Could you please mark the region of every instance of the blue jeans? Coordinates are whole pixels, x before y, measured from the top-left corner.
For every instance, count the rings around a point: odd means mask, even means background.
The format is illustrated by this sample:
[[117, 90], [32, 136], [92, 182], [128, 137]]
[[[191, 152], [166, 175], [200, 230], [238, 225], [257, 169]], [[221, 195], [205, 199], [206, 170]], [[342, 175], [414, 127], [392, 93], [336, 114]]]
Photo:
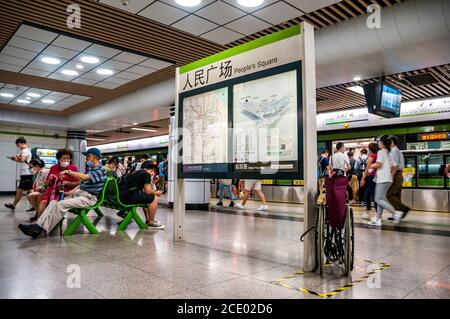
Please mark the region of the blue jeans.
[[233, 200], [232, 184], [228, 185], [227, 185], [220, 183], [219, 186], [219, 201], [221, 202], [223, 201], [224, 193], [224, 189], [227, 188], [228, 195], [232, 202]]

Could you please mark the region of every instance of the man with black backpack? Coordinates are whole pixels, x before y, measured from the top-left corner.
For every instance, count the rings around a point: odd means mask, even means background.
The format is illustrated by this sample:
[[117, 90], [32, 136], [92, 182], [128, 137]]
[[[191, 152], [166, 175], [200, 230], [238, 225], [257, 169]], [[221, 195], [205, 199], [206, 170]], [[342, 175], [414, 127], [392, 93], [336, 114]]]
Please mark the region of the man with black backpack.
[[[33, 157], [32, 151], [27, 147], [26, 141], [24, 137], [19, 137], [15, 142], [16, 146], [20, 150], [18, 155], [8, 157], [9, 159], [18, 163], [20, 176], [20, 181], [18, 186], [17, 186], [15, 198], [13, 203], [3, 204], [14, 212], [17, 204], [18, 204], [22, 197], [23, 192], [29, 193], [33, 187], [33, 175], [30, 169], [29, 164], [33, 159], [39, 159]], [[36, 157], [37, 155], [33, 156]]]
[[363, 148], [360, 152], [360, 156], [356, 162], [355, 167], [356, 174], [357, 176], [359, 186], [360, 184], [359, 191], [359, 202], [361, 203], [365, 197], [365, 193], [366, 189], [365, 185], [361, 186], [361, 183], [360, 183], [366, 169], [368, 160], [368, 153], [367, 149]]
[[164, 227], [160, 222], [155, 219], [158, 203], [157, 196], [161, 195], [162, 191], [156, 190], [153, 179], [155, 178], [158, 172], [158, 168], [150, 161], [142, 162], [141, 169], [129, 174], [123, 176], [119, 181], [120, 197], [124, 204], [148, 204], [148, 207], [143, 208], [146, 219], [147, 226], [151, 229], [163, 229]]

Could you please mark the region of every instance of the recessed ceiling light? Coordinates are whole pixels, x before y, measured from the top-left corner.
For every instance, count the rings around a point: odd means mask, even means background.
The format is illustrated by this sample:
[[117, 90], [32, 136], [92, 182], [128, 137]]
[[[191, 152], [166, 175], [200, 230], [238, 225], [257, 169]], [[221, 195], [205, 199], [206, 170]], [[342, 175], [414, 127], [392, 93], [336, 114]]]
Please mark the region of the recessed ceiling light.
[[99, 59], [95, 57], [91, 56], [83, 56], [82, 58], [81, 56], [81, 61], [89, 64], [94, 64], [99, 63]]
[[134, 122], [133, 125], [138, 125], [138, 123], [136, 122]]
[[353, 79], [353, 81], [360, 81], [361, 79], [361, 77], [357, 76], [356, 75]]
[[350, 86], [352, 87], [347, 87], [347, 89], [362, 95], [364, 95], [364, 91], [362, 87], [360, 86]]
[[41, 95], [37, 93], [29, 92], [30, 93], [26, 93], [27, 96], [32, 97], [40, 97]]
[[0, 93], [0, 96], [8, 98], [12, 98], [16, 96], [15, 95], [10, 93]]
[[78, 72], [74, 70], [65, 69], [61, 71], [62, 74], [72, 76], [77, 76], [79, 73]]
[[55, 103], [55, 101], [50, 99], [43, 99], [42, 102], [46, 104], [51, 104]]
[[31, 98], [30, 97], [26, 97], [26, 100], [31, 100]]
[[62, 62], [59, 59], [50, 57], [45, 57], [41, 58], [41, 60], [43, 63], [54, 65], [60, 64]]
[[151, 129], [137, 128], [134, 127], [130, 129], [140, 131], [154, 132], [157, 132], [157, 130], [153, 129]]
[[191, 7], [199, 5], [201, 2], [201, 0], [175, 0], [176, 3], [182, 6], [189, 7]]
[[81, 64], [76, 64], [76, 68], [79, 69], [84, 69], [84, 66]]
[[110, 75], [114, 74], [113, 70], [107, 69], [99, 69], [96, 71], [98, 74], [105, 75]]
[[238, 4], [245, 7], [256, 7], [260, 5], [265, 1], [263, 0], [237, 0]]
[[17, 102], [20, 103], [24, 104], [28, 104], [31, 102], [25, 99], [18, 99]]

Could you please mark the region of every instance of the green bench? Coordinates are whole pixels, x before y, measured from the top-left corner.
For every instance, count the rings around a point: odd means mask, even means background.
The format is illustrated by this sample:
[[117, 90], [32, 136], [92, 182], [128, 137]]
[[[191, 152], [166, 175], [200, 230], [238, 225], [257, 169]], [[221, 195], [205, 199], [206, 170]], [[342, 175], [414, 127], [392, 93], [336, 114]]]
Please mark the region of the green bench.
[[137, 205], [131, 205], [123, 204], [120, 199], [117, 181], [112, 177], [108, 177], [98, 197], [98, 200], [96, 204], [92, 206], [83, 208], [73, 208], [68, 211], [78, 216], [68, 225], [68, 226], [63, 235], [68, 236], [72, 235], [77, 230], [81, 224], [85, 226], [91, 234], [99, 234], [100, 232], [87, 216], [90, 211], [93, 210], [100, 216], [104, 216], [100, 208], [101, 207], [106, 207], [127, 212], [127, 215], [119, 225], [117, 230], [121, 231], [125, 230], [132, 220], [136, 222], [140, 229], [148, 229], [148, 227], [138, 214], [137, 209], [139, 207], [147, 207], [147, 204]]

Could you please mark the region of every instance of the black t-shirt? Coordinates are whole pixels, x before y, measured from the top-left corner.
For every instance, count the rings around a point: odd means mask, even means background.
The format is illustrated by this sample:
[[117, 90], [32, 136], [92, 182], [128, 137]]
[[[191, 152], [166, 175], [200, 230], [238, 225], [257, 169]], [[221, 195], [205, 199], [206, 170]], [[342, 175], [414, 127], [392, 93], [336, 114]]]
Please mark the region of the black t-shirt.
[[139, 170], [134, 172], [128, 177], [128, 178], [124, 188], [123, 193], [124, 197], [126, 197], [130, 195], [131, 194], [142, 192], [143, 189], [145, 184], [151, 184], [152, 181], [150, 173], [149, 175], [145, 170]]

